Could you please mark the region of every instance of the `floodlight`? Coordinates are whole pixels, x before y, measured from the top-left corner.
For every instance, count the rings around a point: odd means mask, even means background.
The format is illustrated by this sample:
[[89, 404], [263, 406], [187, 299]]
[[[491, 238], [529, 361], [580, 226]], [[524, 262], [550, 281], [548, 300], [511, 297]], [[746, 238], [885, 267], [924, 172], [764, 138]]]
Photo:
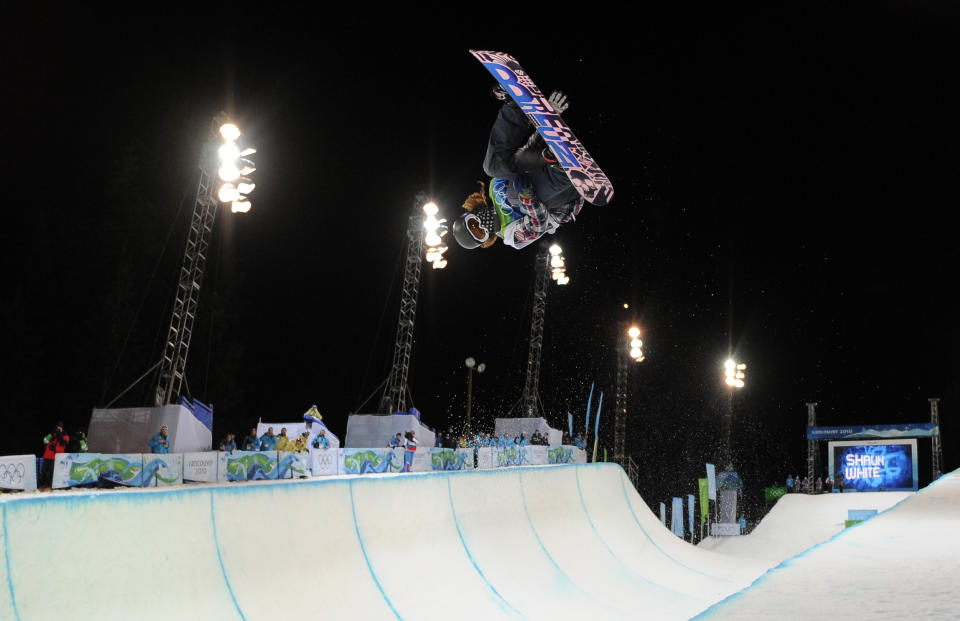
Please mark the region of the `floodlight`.
[[564, 261], [562, 257], [558, 255], [555, 255], [551, 258], [550, 263], [551, 267], [556, 268], [560, 268], [564, 266]]
[[640, 333], [640, 331], [638, 327], [634, 326], [628, 330], [628, 335], [632, 338], [630, 339], [635, 339], [639, 337]]
[[422, 208], [425, 214], [429, 217], [435, 217], [439, 210], [436, 204], [432, 202], [428, 202]]
[[220, 201], [225, 203], [237, 201], [240, 199], [240, 193], [237, 187], [230, 183], [224, 183], [220, 188], [218, 192], [218, 197]]
[[256, 153], [257, 151], [255, 148], [249, 147], [239, 153], [240, 158], [241, 157], [247, 157]]
[[549, 253], [555, 257], [561, 254], [562, 253], [562, 249], [558, 244], [554, 244], [549, 247]]
[[643, 344], [641, 340], [637, 338], [636, 338], [632, 340], [630, 344], [631, 348], [638, 348], [636, 349], [642, 348]]
[[240, 173], [245, 176], [249, 175], [256, 171], [256, 167], [252, 161], [248, 159], [240, 159], [240, 163], [241, 165], [240, 169]]
[[641, 350], [637, 348], [635, 349], [631, 349], [630, 354], [631, 357], [635, 359], [641, 359], [643, 355]]
[[219, 147], [218, 154], [220, 161], [224, 164], [235, 162], [240, 156], [240, 151], [234, 142], [227, 142]]
[[557, 284], [562, 286], [568, 284], [570, 281], [569, 277], [565, 275], [561, 275], [557, 280]]
[[229, 182], [235, 181], [239, 179], [241, 175], [241, 171], [233, 164], [225, 164], [219, 168], [218, 176], [224, 181]]
[[246, 213], [250, 211], [251, 207], [251, 203], [248, 201], [233, 201], [231, 208], [232, 213]]
[[475, 367], [476, 365], [476, 361], [473, 357], [470, 357], [466, 358], [465, 363], [466, 367], [471, 369]]
[[423, 225], [426, 230], [431, 232], [435, 232], [440, 226], [440, 222], [432, 215], [428, 215], [424, 220]]
[[239, 128], [235, 125], [231, 123], [226, 123], [220, 127], [219, 131], [221, 135], [225, 140], [230, 141], [236, 141], [241, 134]]
[[431, 231], [427, 233], [425, 239], [425, 243], [429, 246], [436, 246], [443, 242], [442, 241], [439, 235], [435, 231]]
[[435, 261], [433, 263], [433, 268], [436, 269], [442, 269], [446, 267], [447, 263], [448, 262], [444, 259], [445, 260]]
[[247, 195], [251, 193], [255, 189], [256, 185], [252, 183], [247, 183], [241, 182], [237, 184], [237, 189], [240, 194]]

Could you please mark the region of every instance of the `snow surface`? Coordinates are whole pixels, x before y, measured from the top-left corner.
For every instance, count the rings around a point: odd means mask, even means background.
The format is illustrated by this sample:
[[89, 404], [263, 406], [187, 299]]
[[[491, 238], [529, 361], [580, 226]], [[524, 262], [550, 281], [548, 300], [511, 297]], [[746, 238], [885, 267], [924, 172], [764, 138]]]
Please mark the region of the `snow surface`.
[[[836, 504], [861, 497], [851, 508], [872, 508], [867, 501], [897, 502], [893, 494], [853, 494], [787, 498], [751, 536], [718, 545], [736, 556], [689, 545], [666, 530], [615, 464], [588, 464], [454, 473], [444, 472], [175, 487], [163, 489], [4, 495], [0, 498], [3, 529], [0, 547], [0, 619], [231, 619], [322, 618], [401, 619], [498, 618], [687, 619], [697, 615], [738, 618], [816, 617], [843, 611], [877, 610], [895, 617], [947, 618], [960, 610], [953, 589], [960, 550], [952, 538], [960, 513], [960, 478], [954, 473], [876, 517], [767, 572], [775, 560], [765, 538], [794, 533], [815, 539], [844, 520], [846, 511]], [[764, 555], [746, 553], [751, 541]]]
[[873, 492], [869, 493], [838, 493], [815, 495], [795, 493], [786, 495], [779, 500], [756, 528], [749, 535], [728, 537], [710, 537], [699, 543], [698, 547], [733, 556], [767, 561], [775, 565], [829, 539], [844, 530], [849, 510], [872, 509], [881, 512], [915, 494], [911, 492]]

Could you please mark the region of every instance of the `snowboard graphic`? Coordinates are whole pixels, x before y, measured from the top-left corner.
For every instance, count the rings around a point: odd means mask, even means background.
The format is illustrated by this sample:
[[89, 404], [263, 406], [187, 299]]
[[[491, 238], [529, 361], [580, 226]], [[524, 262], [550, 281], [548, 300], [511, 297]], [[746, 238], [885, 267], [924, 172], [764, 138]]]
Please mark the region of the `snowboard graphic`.
[[556, 157], [559, 164], [581, 196], [589, 203], [600, 206], [608, 204], [613, 194], [612, 184], [559, 114], [553, 108], [515, 58], [503, 52], [470, 50], [471, 54], [480, 61], [525, 113]]

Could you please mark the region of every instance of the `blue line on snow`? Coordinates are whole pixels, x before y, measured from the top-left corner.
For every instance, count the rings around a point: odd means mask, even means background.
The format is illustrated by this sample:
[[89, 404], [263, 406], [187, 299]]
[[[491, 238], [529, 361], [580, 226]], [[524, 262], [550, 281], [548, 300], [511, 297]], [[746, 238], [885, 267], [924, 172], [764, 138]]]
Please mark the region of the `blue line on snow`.
[[477, 572], [492, 592], [508, 609], [524, 618], [526, 618], [520, 611], [515, 608], [501, 595], [487, 578], [472, 555], [461, 531], [452, 496], [452, 490], [450, 482], [450, 478], [448, 475], [447, 480], [448, 494], [450, 502], [451, 511], [456, 531], [466, 554], [469, 560]]
[[375, 573], [369, 558], [367, 554], [359, 528], [353, 492], [353, 485], [356, 480], [351, 480], [347, 483], [350, 495], [351, 508], [354, 522], [355, 531], [359, 545], [369, 572], [376, 586], [390, 609], [398, 620], [403, 620], [385, 592]]
[[236, 598], [226, 572], [221, 553], [218, 538], [216, 524], [214, 500], [214, 492], [211, 488], [210, 493], [210, 508], [213, 539], [214, 545], [224, 581], [231, 599], [240, 618], [246, 621], [246, 618], [242, 611]]
[[4, 545], [4, 553], [7, 577], [7, 582], [11, 600], [11, 604], [15, 619], [19, 621], [20, 617], [17, 605], [13, 583], [11, 569], [9, 551], [9, 541], [7, 523], [7, 507], [3, 504], [2, 511], [3, 541]]

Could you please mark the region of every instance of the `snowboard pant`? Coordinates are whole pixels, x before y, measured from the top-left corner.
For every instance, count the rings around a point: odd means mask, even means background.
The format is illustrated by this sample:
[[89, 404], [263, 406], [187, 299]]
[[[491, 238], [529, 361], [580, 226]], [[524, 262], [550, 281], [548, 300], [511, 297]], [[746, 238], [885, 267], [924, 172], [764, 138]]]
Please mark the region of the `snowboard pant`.
[[535, 195], [547, 208], [557, 221], [564, 222], [579, 203], [579, 195], [564, 172], [556, 166], [548, 165], [541, 156], [541, 151], [545, 143], [537, 139], [528, 147], [527, 143], [533, 129], [525, 114], [514, 102], [510, 101], [502, 106], [491, 130], [484, 162], [484, 171], [489, 177], [514, 179], [521, 174], [526, 174], [532, 182]]

